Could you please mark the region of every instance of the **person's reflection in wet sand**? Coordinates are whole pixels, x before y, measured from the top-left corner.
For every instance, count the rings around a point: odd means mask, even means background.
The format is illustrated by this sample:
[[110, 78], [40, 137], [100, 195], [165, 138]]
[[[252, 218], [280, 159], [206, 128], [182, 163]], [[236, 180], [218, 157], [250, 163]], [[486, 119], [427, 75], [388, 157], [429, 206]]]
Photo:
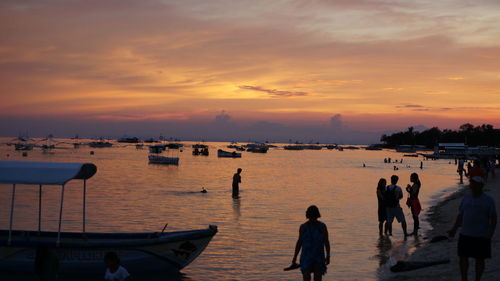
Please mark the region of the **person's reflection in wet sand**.
[[376, 247], [377, 247], [379, 254], [378, 253], [377, 257], [379, 260], [379, 266], [381, 266], [385, 264], [390, 258], [389, 250], [390, 251], [392, 247], [392, 242], [390, 238], [386, 236], [380, 236], [377, 241]]
[[237, 220], [239, 219], [241, 215], [241, 211], [240, 209], [241, 205], [240, 198], [233, 198], [232, 206], [233, 208], [233, 213], [236, 221]]

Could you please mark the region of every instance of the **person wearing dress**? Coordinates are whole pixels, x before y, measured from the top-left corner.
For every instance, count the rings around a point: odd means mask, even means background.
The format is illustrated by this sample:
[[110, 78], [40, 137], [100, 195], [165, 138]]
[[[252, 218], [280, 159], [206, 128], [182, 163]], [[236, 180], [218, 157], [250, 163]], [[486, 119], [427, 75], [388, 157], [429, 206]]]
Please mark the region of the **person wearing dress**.
[[407, 204], [411, 211], [413, 219], [414, 224], [413, 235], [417, 235], [419, 227], [419, 215], [422, 209], [419, 199], [419, 194], [421, 187], [421, 183], [419, 177], [417, 173], [412, 173], [410, 176], [410, 181], [412, 184], [407, 184], [406, 191], [408, 192], [409, 196]]
[[326, 224], [318, 220], [321, 216], [319, 210], [316, 206], [313, 205], [307, 208], [306, 215], [307, 221], [300, 226], [299, 233], [299, 237], [296, 244], [294, 255], [292, 261], [292, 265], [296, 265], [299, 252], [301, 253], [300, 260], [300, 266], [304, 281], [310, 281], [312, 273], [314, 276], [314, 281], [322, 281], [322, 276], [326, 273], [327, 267], [326, 267], [330, 262], [330, 245], [328, 232]]
[[[384, 195], [386, 188], [387, 183], [386, 179], [382, 178], [381, 178], [378, 183], [376, 192], [378, 203], [378, 211], [379, 231], [379, 235], [383, 236], [384, 230], [384, 224], [387, 220], [387, 216], [386, 207], [384, 199]], [[387, 233], [387, 224], [385, 227], [385, 233]]]

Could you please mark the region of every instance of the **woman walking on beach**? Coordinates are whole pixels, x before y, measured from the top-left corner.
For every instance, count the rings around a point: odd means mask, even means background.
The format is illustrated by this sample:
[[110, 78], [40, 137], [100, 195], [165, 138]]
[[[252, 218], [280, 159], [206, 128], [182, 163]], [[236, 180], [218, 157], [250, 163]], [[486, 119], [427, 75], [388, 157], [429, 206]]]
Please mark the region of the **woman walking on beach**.
[[294, 255], [292, 261], [292, 266], [297, 264], [296, 262], [299, 252], [301, 252], [300, 261], [300, 266], [304, 281], [310, 281], [312, 272], [314, 275], [314, 281], [321, 281], [323, 276], [326, 272], [326, 267], [330, 262], [330, 246], [327, 227], [324, 223], [318, 220], [321, 216], [319, 210], [316, 206], [313, 205], [307, 208], [306, 215], [307, 221], [300, 226], [299, 233], [299, 237], [296, 244]]
[[421, 206], [418, 196], [419, 196], [419, 192], [421, 187], [421, 183], [419, 179], [419, 177], [417, 173], [412, 173], [410, 176], [410, 181], [412, 185], [408, 184], [405, 190], [409, 193], [409, 197], [407, 201], [407, 204], [411, 211], [414, 223], [413, 235], [417, 235], [418, 234], [419, 224], [419, 217], [418, 217], [422, 209]]
[[[387, 181], [383, 178], [381, 178], [378, 183], [376, 192], [378, 203], [378, 211], [379, 231], [379, 235], [382, 236], [384, 232], [384, 223], [386, 223], [387, 219], [386, 205], [384, 199], [384, 194], [386, 190]], [[387, 233], [387, 225], [385, 225], [385, 233]]]

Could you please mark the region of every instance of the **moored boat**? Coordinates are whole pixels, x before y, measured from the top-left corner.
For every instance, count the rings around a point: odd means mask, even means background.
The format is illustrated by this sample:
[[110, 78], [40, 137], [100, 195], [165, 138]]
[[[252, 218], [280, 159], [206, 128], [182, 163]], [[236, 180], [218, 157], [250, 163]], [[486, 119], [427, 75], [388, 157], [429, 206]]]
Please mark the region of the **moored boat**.
[[135, 137], [123, 137], [119, 139], [118, 138], [117, 142], [122, 143], [138, 143], [140, 142], [139, 138]]
[[241, 153], [238, 153], [234, 151], [232, 152], [225, 151], [220, 149], [218, 149], [217, 154], [218, 157], [225, 158], [241, 158]]
[[[130, 272], [173, 270], [178, 271], [192, 262], [206, 247], [212, 238], [217, 232], [217, 226], [210, 226], [205, 229], [185, 231], [168, 232], [162, 231], [158, 233], [153, 232], [131, 233], [98, 233], [86, 232], [85, 226], [86, 202], [86, 181], [96, 173], [97, 168], [94, 164], [88, 163], [22, 162], [18, 161], [0, 161], [0, 184], [12, 184], [12, 196], [10, 210], [9, 230], [0, 230], [0, 272], [10, 271], [17, 272], [25, 272], [34, 270], [35, 259], [43, 258], [39, 256], [44, 250], [54, 251], [59, 261], [59, 273], [65, 273], [81, 275], [103, 274], [103, 263], [102, 259], [105, 253], [111, 251], [118, 253], [122, 263]], [[38, 231], [28, 230], [13, 230], [16, 188], [18, 184], [39, 186]], [[83, 223], [81, 232], [62, 232], [62, 221], [65, 184], [74, 179], [83, 180]], [[57, 231], [41, 231], [42, 195], [42, 185], [61, 186], [61, 198], [59, 210], [59, 222]]]
[[88, 143], [89, 146], [93, 148], [99, 148], [112, 147], [113, 144], [109, 142], [101, 140], [100, 141], [96, 141]]
[[178, 165], [179, 161], [179, 158], [177, 157], [170, 157], [154, 155], [148, 155], [149, 163], [154, 164], [159, 164], [174, 165]]

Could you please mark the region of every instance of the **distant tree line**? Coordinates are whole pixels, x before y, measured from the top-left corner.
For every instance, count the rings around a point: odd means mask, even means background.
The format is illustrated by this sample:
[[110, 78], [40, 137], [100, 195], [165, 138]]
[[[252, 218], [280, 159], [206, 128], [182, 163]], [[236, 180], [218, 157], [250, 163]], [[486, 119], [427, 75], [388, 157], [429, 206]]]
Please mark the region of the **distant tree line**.
[[467, 123], [460, 126], [458, 130], [453, 130], [447, 129], [441, 130], [437, 127], [430, 128], [421, 132], [415, 131], [413, 127], [409, 127], [405, 132], [399, 132], [389, 135], [383, 134], [380, 140], [383, 142], [385, 147], [390, 147], [392, 148], [401, 145], [423, 145], [429, 148], [433, 147], [439, 143], [465, 143], [469, 146], [500, 146], [500, 130], [495, 128], [489, 124], [484, 124], [479, 126], [475, 126], [469, 123]]

